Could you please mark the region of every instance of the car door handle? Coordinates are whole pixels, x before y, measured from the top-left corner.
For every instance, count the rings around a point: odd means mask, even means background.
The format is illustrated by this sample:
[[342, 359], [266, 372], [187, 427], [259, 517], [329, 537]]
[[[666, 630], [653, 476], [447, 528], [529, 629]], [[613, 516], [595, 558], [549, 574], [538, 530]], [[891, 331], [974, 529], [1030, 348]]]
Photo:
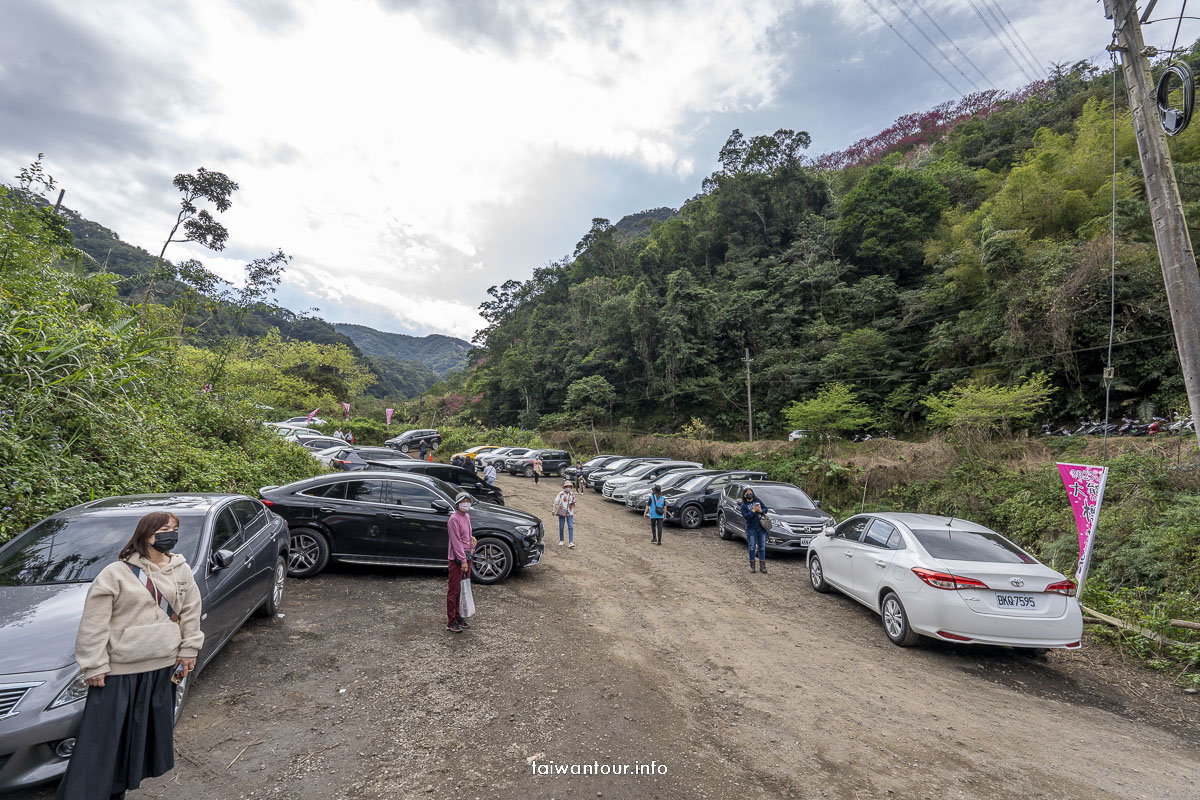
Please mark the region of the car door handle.
[[253, 556], [249, 556], [244, 560], [244, 565], [249, 568], [253, 566]]
[[876, 566], [881, 567], [881, 568], [886, 567], [887, 563], [886, 561], [878, 559], [874, 562]]
[[392, 519], [405, 519], [405, 515], [401, 513], [395, 512], [390, 512], [387, 516]]
[[844, 551], [843, 553], [845, 557], [852, 558], [853, 558], [853, 553], [850, 551]]
[[336, 508], [324, 507], [319, 507], [318, 510], [322, 513], [330, 514], [336, 512]]

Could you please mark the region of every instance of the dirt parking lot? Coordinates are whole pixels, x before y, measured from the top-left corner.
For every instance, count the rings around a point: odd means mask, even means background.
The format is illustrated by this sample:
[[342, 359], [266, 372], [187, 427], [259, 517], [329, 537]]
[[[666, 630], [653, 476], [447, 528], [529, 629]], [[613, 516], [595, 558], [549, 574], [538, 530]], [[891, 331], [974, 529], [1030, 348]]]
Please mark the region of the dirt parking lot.
[[[1099, 645], [1038, 659], [999, 648], [958, 648], [931, 642], [903, 650], [888, 643], [875, 616], [846, 598], [811, 592], [801, 558], [775, 559], [767, 576], [747, 572], [744, 545], [719, 540], [712, 525], [691, 533], [668, 526], [662, 547], [652, 547], [642, 518], [585, 491], [577, 516], [577, 549], [558, 547], [554, 526], [543, 563], [498, 586], [476, 588], [478, 612], [469, 631], [457, 636], [444, 630], [444, 572], [335, 568], [312, 580], [289, 582], [283, 619], [250, 621], [195, 685], [177, 733], [177, 769], [129, 797], [286, 798], [890, 798], [1200, 798], [1200, 701]], [[547, 519], [557, 482], [501, 478], [509, 503]], [[628, 768], [626, 775], [537, 774], [544, 767]], [[50, 798], [49, 789], [23, 797]]]

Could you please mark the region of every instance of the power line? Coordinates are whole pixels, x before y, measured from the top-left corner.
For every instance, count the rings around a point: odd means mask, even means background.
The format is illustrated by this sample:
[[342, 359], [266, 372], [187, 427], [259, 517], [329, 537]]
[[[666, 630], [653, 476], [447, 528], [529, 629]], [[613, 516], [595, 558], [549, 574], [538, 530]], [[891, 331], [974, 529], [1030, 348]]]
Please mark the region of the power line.
[[974, 87], [976, 91], [981, 91], [980, 87], [951, 59], [940, 48], [926, 33], [924, 29], [907, 13], [897, 0], [890, 0], [892, 4], [904, 17], [937, 52], [948, 63], [967, 81]]
[[[997, 14], [1007, 23], [1009, 33], [1011, 38], [1019, 45], [1017, 49], [1027, 60], [1036, 75], [1040, 75], [1043, 71], [1036, 56], [1026, 41], [1004, 11], [1000, 3], [995, 0], [982, 0], [989, 7], [989, 11], [997, 21], [998, 25], [1000, 24]], [[1021, 46], [1025, 47], [1023, 52]]]
[[952, 89], [955, 94], [961, 97], [964, 93], [960, 90], [939, 70], [905, 37], [895, 28], [869, 0], [862, 0], [906, 45], [915, 54]]
[[982, 77], [984, 81], [991, 85], [995, 88], [996, 84], [989, 78], [946, 32], [936, 20], [936, 19], [927, 12], [920, 0], [913, 0], [918, 9], [934, 26], [941, 34], [955, 49], [970, 66]]
[[992, 37], [1022, 74], [1025, 78], [1031, 82], [1035, 80], [1029, 73], [1025, 67], [1016, 58], [1011, 51], [1008, 45], [1003, 42], [991, 24], [983, 14], [973, 0], [967, 0]]

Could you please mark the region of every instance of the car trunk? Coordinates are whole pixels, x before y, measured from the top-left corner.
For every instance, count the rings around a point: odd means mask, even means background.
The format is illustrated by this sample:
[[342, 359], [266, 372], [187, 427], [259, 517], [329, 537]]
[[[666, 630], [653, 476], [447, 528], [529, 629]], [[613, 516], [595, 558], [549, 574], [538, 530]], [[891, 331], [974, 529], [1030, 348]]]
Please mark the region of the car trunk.
[[948, 572], [958, 577], [974, 579], [986, 585], [988, 589], [972, 588], [959, 589], [957, 593], [975, 613], [1026, 618], [1055, 618], [1063, 615], [1072, 599], [1062, 594], [1045, 592], [1046, 587], [1064, 580], [1063, 576], [1041, 563], [1030, 564], [943, 560]]

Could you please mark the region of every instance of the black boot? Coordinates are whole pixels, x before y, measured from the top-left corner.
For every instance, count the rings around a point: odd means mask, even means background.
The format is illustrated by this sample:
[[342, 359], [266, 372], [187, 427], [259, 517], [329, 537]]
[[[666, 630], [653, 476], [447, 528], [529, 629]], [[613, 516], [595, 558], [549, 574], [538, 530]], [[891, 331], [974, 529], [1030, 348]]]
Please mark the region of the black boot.
[[755, 574], [756, 570], [755, 565], [753, 561], [751, 561], [750, 564], [750, 572]]
[[767, 574], [767, 566], [765, 561], [760, 561], [760, 565], [759, 570], [762, 574]]

